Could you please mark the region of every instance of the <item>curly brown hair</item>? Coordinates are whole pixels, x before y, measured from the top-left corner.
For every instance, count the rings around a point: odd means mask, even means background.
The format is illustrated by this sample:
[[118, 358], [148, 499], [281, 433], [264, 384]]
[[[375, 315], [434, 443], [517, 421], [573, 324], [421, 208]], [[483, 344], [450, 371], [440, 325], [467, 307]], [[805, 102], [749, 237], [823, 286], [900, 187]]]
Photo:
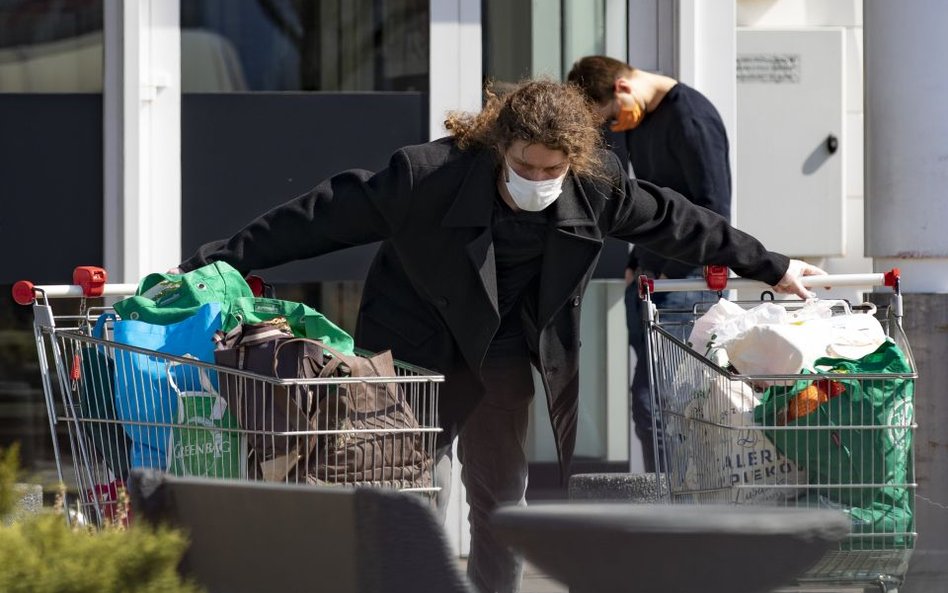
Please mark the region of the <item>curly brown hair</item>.
[[563, 151], [567, 155], [572, 172], [582, 176], [603, 177], [603, 164], [600, 154], [603, 144], [599, 128], [600, 119], [593, 109], [591, 104], [577, 87], [549, 80], [541, 79], [522, 82], [502, 96], [494, 91], [493, 84], [485, 89], [486, 101], [483, 110], [475, 114], [454, 112], [448, 115], [444, 126], [455, 136], [459, 149], [481, 149], [506, 150], [514, 141], [521, 140], [531, 144], [541, 144], [550, 149]]

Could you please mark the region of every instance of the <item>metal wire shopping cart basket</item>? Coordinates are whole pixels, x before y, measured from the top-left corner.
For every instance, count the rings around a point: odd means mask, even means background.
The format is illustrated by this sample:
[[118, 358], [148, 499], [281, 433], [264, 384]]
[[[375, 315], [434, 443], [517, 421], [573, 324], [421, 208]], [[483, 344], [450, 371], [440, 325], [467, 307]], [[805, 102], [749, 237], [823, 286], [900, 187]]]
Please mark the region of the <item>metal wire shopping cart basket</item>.
[[[804, 278], [815, 286], [887, 286], [893, 290], [888, 306], [862, 305], [833, 307], [834, 314], [875, 315], [888, 337], [885, 343], [904, 364], [895, 372], [854, 372], [840, 368], [817, 367], [812, 374], [762, 375], [742, 374], [702, 346], [687, 343], [694, 324], [714, 303], [698, 303], [688, 310], [658, 309], [652, 299], [653, 292], [702, 290], [764, 286], [747, 280], [728, 280], [718, 269], [716, 281], [639, 279], [647, 341], [647, 357], [653, 405], [653, 422], [661, 497], [671, 504], [704, 503], [755, 504], [839, 509], [849, 515], [853, 528], [849, 537], [797, 580], [796, 588], [863, 586], [891, 592], [902, 583], [917, 536], [913, 520], [916, 490], [912, 439], [916, 427], [913, 410], [913, 390], [917, 372], [909, 345], [901, 326], [902, 308], [898, 269], [885, 274], [852, 274]], [[777, 300], [769, 293], [771, 303], [792, 312], [805, 304], [798, 300]], [[762, 302], [736, 302], [747, 310]]]
[[[432, 498], [439, 489], [433, 470], [438, 433], [438, 393], [444, 376], [395, 360], [393, 376], [363, 377], [336, 376], [314, 379], [279, 379], [122, 344], [93, 335], [94, 324], [107, 325], [117, 320], [111, 307], [102, 305], [98, 298], [134, 295], [136, 284], [105, 284], [105, 272], [98, 268], [76, 268], [73, 285], [36, 286], [25, 280], [14, 285], [14, 300], [34, 308], [34, 333], [59, 481], [63, 483], [81, 521], [99, 524], [124, 517], [122, 493], [130, 468], [150, 467], [180, 475], [336, 486], [374, 486], [416, 492]], [[361, 400], [378, 397], [378, 405], [372, 408], [380, 422], [350, 422], [351, 411], [337, 401], [360, 394]], [[306, 409], [302, 425], [286, 410]], [[264, 450], [281, 463], [260, 463]], [[70, 305], [61, 299], [78, 300], [78, 308]], [[226, 392], [238, 395], [237, 401], [223, 397]], [[412, 422], [396, 423], [390, 419], [410, 418]]]

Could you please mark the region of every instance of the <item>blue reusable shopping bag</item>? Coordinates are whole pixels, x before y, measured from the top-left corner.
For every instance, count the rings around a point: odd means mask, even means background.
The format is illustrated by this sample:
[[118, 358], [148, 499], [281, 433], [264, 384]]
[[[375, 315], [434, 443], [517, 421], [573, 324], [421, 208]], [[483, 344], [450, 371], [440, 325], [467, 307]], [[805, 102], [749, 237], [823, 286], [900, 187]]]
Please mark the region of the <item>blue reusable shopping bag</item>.
[[[168, 376], [172, 372], [175, 384], [184, 390], [200, 384], [199, 368], [185, 364], [169, 364], [164, 358], [115, 348], [115, 395], [116, 413], [132, 442], [131, 466], [167, 469], [167, 448], [171, 433], [170, 425], [177, 420], [179, 407], [177, 391], [170, 386]], [[115, 321], [112, 337], [115, 342], [172, 355], [192, 357], [205, 362], [213, 362], [213, 333], [221, 328], [221, 304], [208, 303], [198, 308], [194, 315], [176, 323], [160, 325], [133, 320]]]

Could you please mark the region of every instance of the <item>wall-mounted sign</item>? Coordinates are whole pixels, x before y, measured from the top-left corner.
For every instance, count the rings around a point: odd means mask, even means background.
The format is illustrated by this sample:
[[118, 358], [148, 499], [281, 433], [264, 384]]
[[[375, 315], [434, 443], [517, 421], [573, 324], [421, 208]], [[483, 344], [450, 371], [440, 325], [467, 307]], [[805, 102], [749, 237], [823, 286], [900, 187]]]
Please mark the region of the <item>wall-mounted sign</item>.
[[762, 83], [781, 84], [785, 83], [796, 84], [800, 82], [801, 72], [801, 54], [738, 54], [737, 59], [737, 83]]

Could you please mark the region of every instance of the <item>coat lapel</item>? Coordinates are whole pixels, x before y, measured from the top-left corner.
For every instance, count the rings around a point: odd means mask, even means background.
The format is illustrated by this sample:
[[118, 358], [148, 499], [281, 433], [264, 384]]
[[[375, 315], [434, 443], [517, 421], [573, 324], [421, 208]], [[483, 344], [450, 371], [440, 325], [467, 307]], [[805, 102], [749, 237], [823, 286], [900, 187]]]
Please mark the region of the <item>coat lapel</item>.
[[[447, 320], [468, 363], [474, 369], [479, 369], [490, 342], [500, 322], [498, 307], [496, 269], [491, 227], [494, 202], [493, 195], [496, 178], [496, 162], [492, 151], [481, 151], [475, 158], [460, 187], [456, 198], [442, 220], [442, 227], [455, 229], [467, 237], [465, 247], [468, 262], [461, 268], [468, 270], [473, 275], [473, 279], [459, 283], [465, 293], [457, 295], [459, 305], [451, 310]], [[469, 326], [473, 319], [488, 321], [476, 328]], [[471, 283], [476, 284], [476, 289], [471, 290]]]
[[542, 330], [567, 300], [574, 296], [578, 287], [582, 286], [582, 280], [595, 262], [603, 246], [603, 240], [597, 226], [587, 199], [581, 185], [574, 175], [570, 175], [561, 195], [554, 204], [553, 227], [548, 237], [542, 265], [537, 315], [537, 328]]

